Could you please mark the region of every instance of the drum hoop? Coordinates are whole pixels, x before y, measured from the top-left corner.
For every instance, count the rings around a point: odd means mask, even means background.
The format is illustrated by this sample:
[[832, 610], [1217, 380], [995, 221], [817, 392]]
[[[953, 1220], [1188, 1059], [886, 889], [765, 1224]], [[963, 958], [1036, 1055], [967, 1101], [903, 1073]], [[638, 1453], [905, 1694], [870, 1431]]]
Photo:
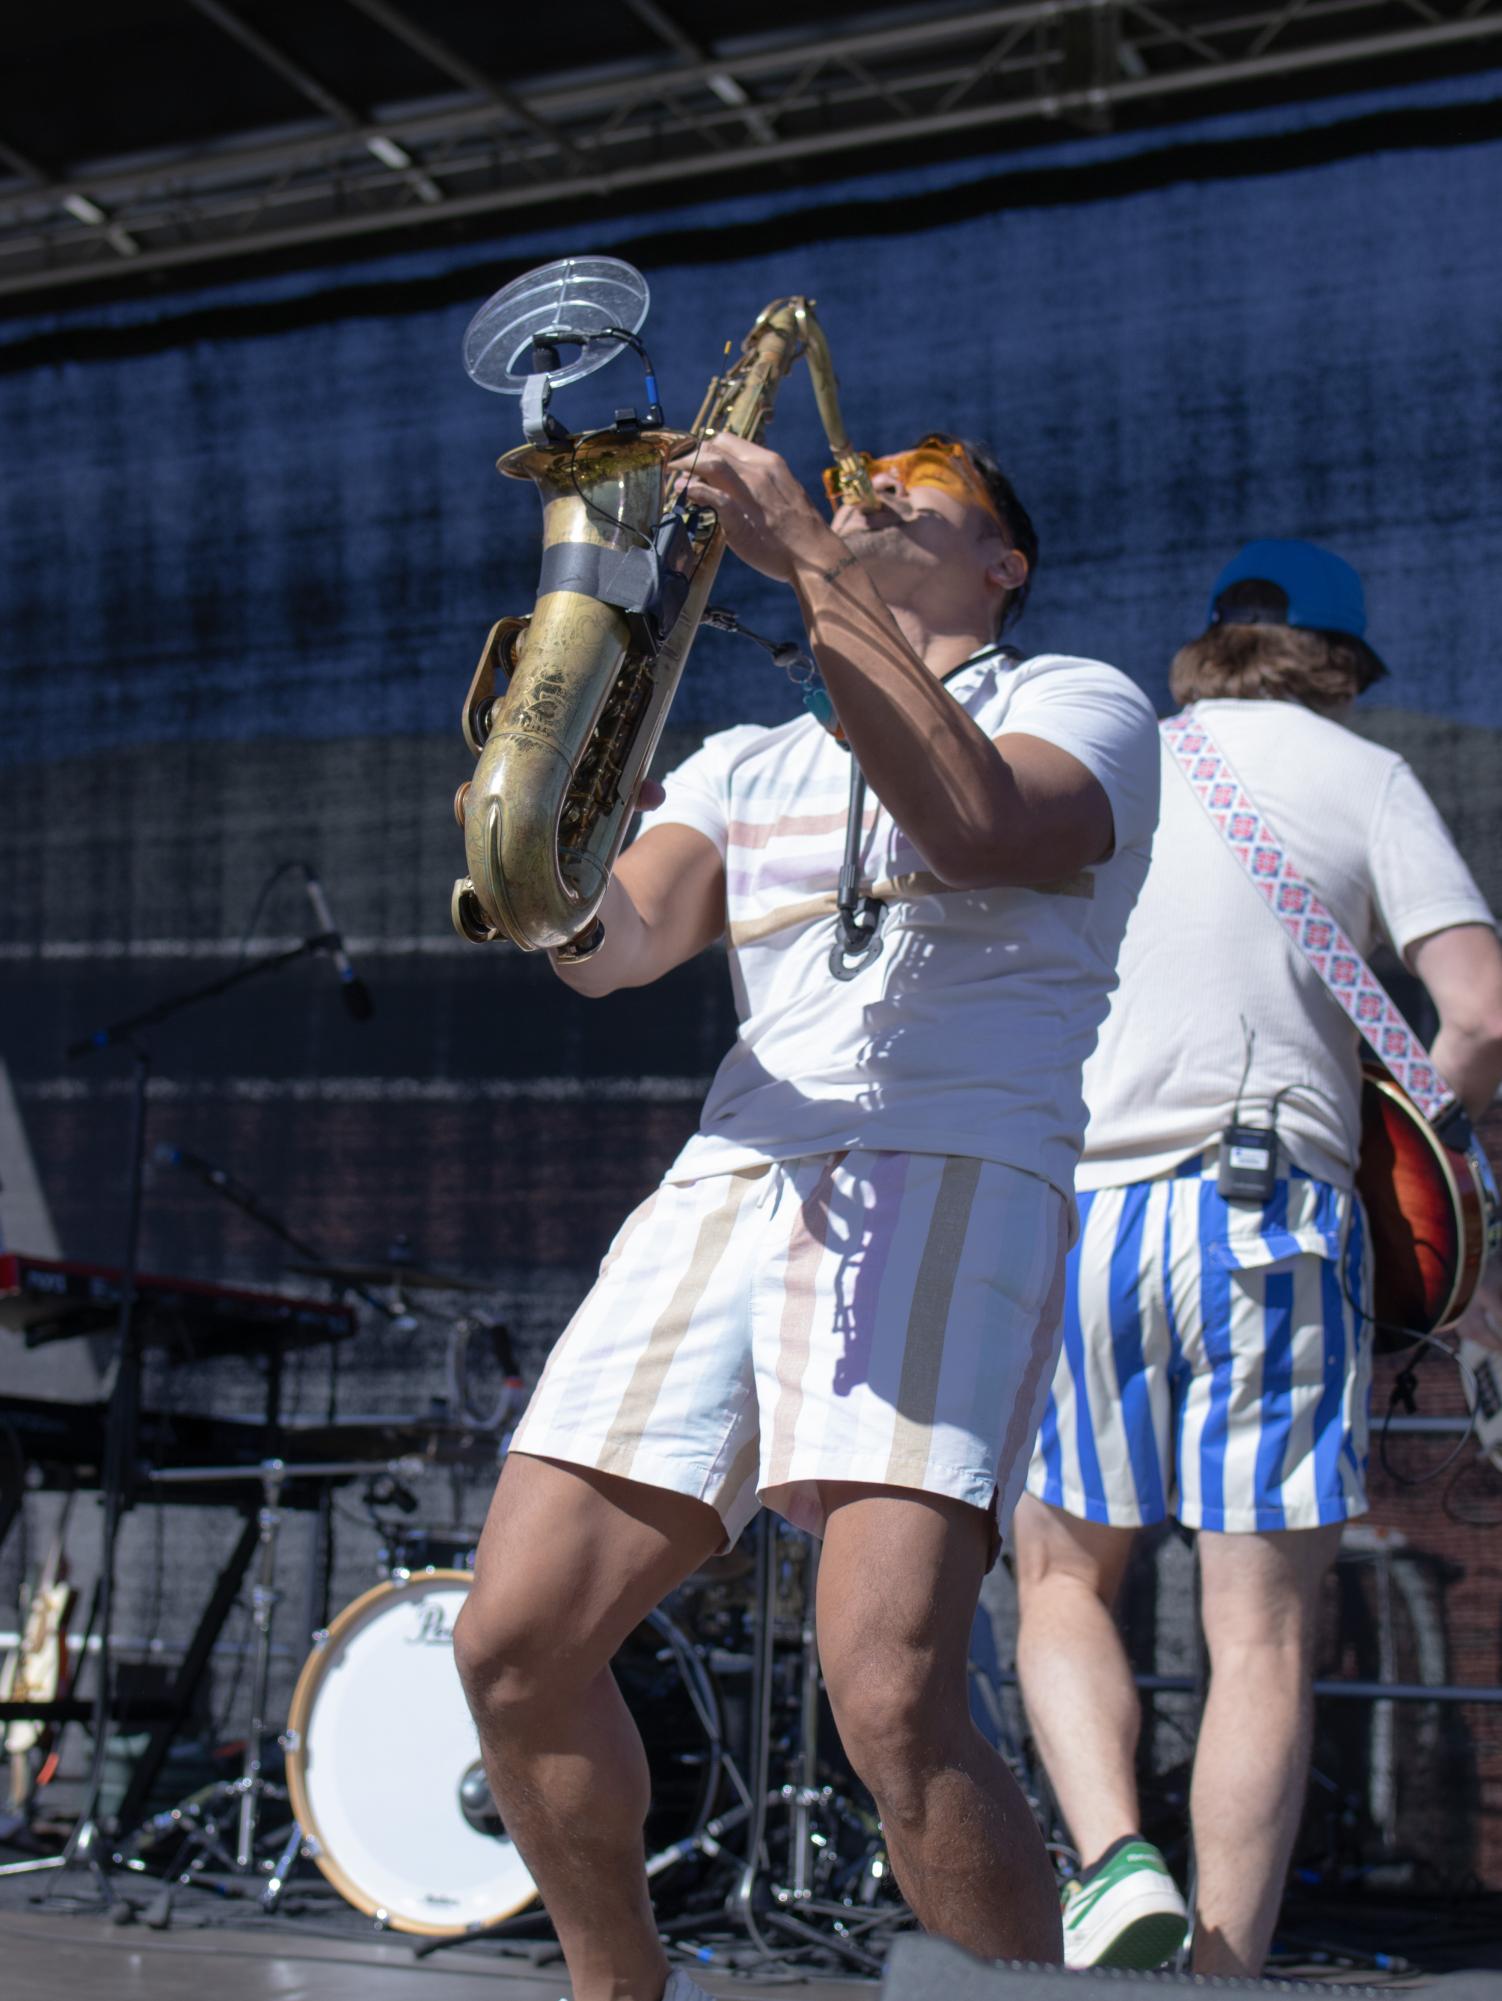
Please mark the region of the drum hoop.
[[[414, 1588], [439, 1583], [473, 1584], [473, 1573], [455, 1570], [425, 1570], [404, 1580], [384, 1579], [351, 1602], [335, 1617], [301, 1669], [288, 1710], [288, 1731], [295, 1734], [295, 1748], [286, 1754], [286, 1781], [293, 1812], [304, 1836], [317, 1843], [313, 1859], [323, 1876], [352, 1907], [376, 1918], [384, 1908], [351, 1878], [328, 1848], [311, 1806], [303, 1778], [306, 1747], [306, 1727], [317, 1693], [341, 1641], [383, 1602], [414, 1594]], [[394, 1931], [431, 1937], [462, 1937], [512, 1917], [537, 1899], [535, 1887], [530, 1895], [473, 1923], [447, 1925], [386, 1913], [384, 1921]]]

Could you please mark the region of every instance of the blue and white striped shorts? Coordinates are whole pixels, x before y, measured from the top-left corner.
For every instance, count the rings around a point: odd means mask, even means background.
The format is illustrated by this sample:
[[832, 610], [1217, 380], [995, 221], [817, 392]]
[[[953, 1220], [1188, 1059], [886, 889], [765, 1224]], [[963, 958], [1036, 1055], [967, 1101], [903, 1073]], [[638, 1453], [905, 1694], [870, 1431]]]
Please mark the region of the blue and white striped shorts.
[[1215, 1155], [1205, 1154], [1154, 1180], [1079, 1195], [1081, 1234], [1067, 1262], [1063, 1349], [1027, 1478], [1029, 1492], [1077, 1517], [1122, 1526], [1149, 1525], [1172, 1513], [1188, 1527], [1237, 1532], [1310, 1528], [1363, 1513], [1372, 1342], [1363, 1304], [1371, 1296], [1367, 1228], [1359, 1198], [1292, 1170], [1263, 1207], [1228, 1204], [1217, 1192]]

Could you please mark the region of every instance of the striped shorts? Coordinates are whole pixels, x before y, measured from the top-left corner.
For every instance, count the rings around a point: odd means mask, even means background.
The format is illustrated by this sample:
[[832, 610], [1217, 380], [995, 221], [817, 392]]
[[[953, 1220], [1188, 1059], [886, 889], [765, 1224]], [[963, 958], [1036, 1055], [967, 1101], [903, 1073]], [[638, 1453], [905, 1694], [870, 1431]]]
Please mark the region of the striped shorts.
[[1312, 1528], [1363, 1513], [1372, 1341], [1362, 1302], [1371, 1297], [1366, 1225], [1359, 1199], [1293, 1170], [1263, 1207], [1228, 1204], [1217, 1192], [1214, 1156], [1205, 1154], [1163, 1178], [1080, 1195], [1081, 1235], [1068, 1259], [1063, 1349], [1026, 1482], [1031, 1494], [1078, 1517], [1124, 1527], [1155, 1523], [1171, 1512], [1189, 1527], [1238, 1532]]
[[1071, 1206], [1055, 1188], [1026, 1172], [972, 1158], [851, 1150], [662, 1185], [626, 1222], [602, 1264], [599, 1279], [558, 1341], [513, 1441], [513, 1449], [675, 1490], [715, 1507], [732, 1542], [764, 1500], [797, 1526], [823, 1533], [822, 1481], [865, 1482], [950, 1496], [1008, 1519], [1018, 1496], [1056, 1357]]

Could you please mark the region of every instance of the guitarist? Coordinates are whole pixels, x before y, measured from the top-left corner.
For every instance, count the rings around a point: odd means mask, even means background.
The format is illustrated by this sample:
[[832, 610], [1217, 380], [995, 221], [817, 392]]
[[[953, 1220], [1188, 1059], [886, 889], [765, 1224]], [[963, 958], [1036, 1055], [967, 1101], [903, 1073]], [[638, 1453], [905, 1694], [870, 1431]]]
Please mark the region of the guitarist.
[[[1115, 998], [1084, 1080], [1091, 1117], [1077, 1183], [1082, 1236], [1069, 1257], [1064, 1350], [1015, 1522], [1021, 1687], [1048, 1773], [1086, 1868], [1064, 1893], [1067, 1963], [1154, 1966], [1178, 1948], [1188, 1914], [1160, 1853], [1141, 1838], [1133, 1767], [1140, 1707], [1111, 1609], [1138, 1529], [1171, 1515], [1197, 1532], [1203, 1621], [1213, 1675], [1195, 1757], [1190, 1806], [1198, 1880], [1192, 1965], [1206, 1975], [1258, 1974], [1268, 1950], [1303, 1801], [1312, 1730], [1312, 1658], [1319, 1590], [1348, 1518], [1363, 1511], [1372, 1326], [1361, 1310], [1371, 1279], [1365, 1217], [1352, 1184], [1360, 1141], [1358, 1034], [1274, 919], [1165, 746], [1161, 819], [1147, 881], [1126, 932]], [[1171, 692], [1195, 711], [1316, 892], [1364, 953], [1384, 938], [1426, 986], [1440, 1014], [1434, 1063], [1473, 1117], [1488, 1106], [1502, 1076], [1502, 953], [1490, 913], [1429, 798], [1404, 760], [1344, 727], [1353, 700], [1386, 671], [1367, 642], [1361, 580], [1340, 557], [1305, 541], [1252, 542], [1216, 580], [1206, 630], [1174, 657]]]

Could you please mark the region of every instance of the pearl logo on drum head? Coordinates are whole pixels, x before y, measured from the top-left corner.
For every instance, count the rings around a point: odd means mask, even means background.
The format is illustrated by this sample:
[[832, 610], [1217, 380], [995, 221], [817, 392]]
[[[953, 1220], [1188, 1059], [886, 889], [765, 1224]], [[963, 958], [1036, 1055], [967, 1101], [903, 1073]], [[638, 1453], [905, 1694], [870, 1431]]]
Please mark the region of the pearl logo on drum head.
[[453, 1627], [444, 1604], [437, 1600], [428, 1600], [418, 1606], [415, 1628], [408, 1637], [408, 1644], [446, 1647], [451, 1648], [453, 1641]]

